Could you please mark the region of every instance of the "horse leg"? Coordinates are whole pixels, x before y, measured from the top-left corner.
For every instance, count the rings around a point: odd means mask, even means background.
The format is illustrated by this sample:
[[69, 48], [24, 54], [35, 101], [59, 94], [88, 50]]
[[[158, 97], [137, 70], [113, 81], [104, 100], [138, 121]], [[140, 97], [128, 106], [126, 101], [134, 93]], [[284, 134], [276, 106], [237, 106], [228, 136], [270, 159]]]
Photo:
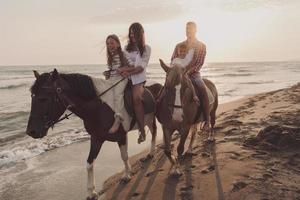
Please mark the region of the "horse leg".
[[104, 141], [98, 139], [94, 137], [91, 137], [91, 142], [89, 155], [87, 161], [87, 189], [88, 195], [87, 199], [90, 200], [98, 199], [98, 196], [96, 190], [95, 192], [95, 187], [94, 168], [94, 161], [97, 157], [102, 145]]
[[192, 125], [191, 130], [192, 128], [192, 133], [189, 146], [187, 151], [187, 155], [188, 154], [192, 155], [194, 153], [192, 151], [193, 145], [195, 138], [197, 130], [197, 124], [193, 124], [195, 125]]
[[164, 140], [164, 152], [168, 159], [170, 160], [171, 164], [171, 168], [173, 169], [174, 165], [175, 167], [173, 171], [171, 170], [171, 174], [177, 175], [181, 175], [182, 173], [180, 171], [179, 163], [177, 159], [173, 154], [172, 156], [171, 144], [172, 134], [174, 130], [171, 131], [169, 130], [164, 126], [162, 126], [163, 130]]
[[131, 168], [128, 157], [128, 144], [127, 133], [126, 136], [119, 141], [118, 142], [119, 150], [120, 148], [121, 157], [124, 163], [125, 167], [124, 174], [121, 179], [121, 182], [127, 183], [131, 178]]
[[186, 126], [188, 127], [183, 127], [180, 132], [180, 141], [177, 147], [177, 151], [178, 155], [179, 158], [183, 156], [182, 155], [184, 151], [184, 145], [187, 137], [189, 133], [190, 127], [191, 126]]
[[209, 133], [208, 141], [214, 142], [212, 141], [216, 140], [214, 138], [214, 129], [216, 118], [216, 112], [217, 111], [213, 110], [210, 115], [211, 119], [211, 127]]
[[148, 126], [150, 131], [152, 135], [152, 137], [150, 151], [147, 157], [150, 158], [152, 158], [154, 156], [155, 152], [156, 143], [157, 129], [156, 120], [154, 114], [153, 117], [151, 120], [151, 124]]

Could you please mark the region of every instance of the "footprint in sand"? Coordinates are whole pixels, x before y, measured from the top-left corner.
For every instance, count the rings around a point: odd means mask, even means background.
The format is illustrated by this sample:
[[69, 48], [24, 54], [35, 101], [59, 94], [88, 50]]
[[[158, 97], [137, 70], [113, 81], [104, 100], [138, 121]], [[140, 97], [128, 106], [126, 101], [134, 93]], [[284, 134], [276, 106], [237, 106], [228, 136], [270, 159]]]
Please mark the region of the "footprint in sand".
[[242, 181], [235, 181], [233, 184], [232, 192], [235, 192], [240, 190], [246, 187], [248, 184]]
[[202, 175], [203, 174], [206, 174], [214, 170], [215, 170], [215, 166], [214, 165], [210, 165], [210, 166], [206, 168], [201, 170]]

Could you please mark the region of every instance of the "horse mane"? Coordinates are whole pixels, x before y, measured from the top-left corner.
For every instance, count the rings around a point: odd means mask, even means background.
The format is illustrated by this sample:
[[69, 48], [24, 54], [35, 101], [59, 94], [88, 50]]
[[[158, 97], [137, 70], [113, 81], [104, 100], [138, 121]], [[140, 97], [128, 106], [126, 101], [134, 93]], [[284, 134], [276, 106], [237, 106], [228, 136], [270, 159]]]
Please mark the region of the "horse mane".
[[79, 73], [75, 73], [73, 74], [60, 74], [61, 77], [68, 82], [68, 83], [73, 90], [72, 92], [76, 95], [88, 100], [94, 98], [98, 97], [97, 96], [93, 83], [91, 79], [88, 75], [78, 74]]
[[[78, 74], [79, 73], [74, 73], [72, 74], [59, 74], [61, 78], [65, 80], [68, 83], [72, 89], [73, 94], [74, 94], [88, 100], [89, 99], [96, 98], [97, 96], [93, 83], [91, 79], [88, 75]], [[31, 93], [36, 93], [40, 92], [42, 88], [41, 87], [50, 77], [50, 73], [42, 73], [36, 80], [30, 89]]]

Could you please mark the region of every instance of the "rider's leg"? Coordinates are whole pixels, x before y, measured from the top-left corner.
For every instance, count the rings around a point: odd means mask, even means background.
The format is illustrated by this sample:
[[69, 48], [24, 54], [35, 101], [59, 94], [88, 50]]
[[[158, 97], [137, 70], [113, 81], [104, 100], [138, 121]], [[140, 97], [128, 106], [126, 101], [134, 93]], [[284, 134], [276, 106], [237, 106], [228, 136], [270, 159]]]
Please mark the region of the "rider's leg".
[[[113, 98], [115, 114], [115, 120], [112, 126], [109, 131], [109, 133], [113, 133], [117, 131], [118, 130], [120, 125], [124, 119], [124, 118], [123, 114], [125, 110], [124, 103], [124, 90], [127, 84], [127, 80], [125, 79], [113, 88]], [[114, 82], [116, 82], [115, 80]]]
[[197, 94], [193, 85], [192, 82], [188, 76], [189, 75], [184, 75], [184, 77], [187, 83], [187, 87], [188, 86], [192, 93], [192, 97], [195, 102], [199, 103], [199, 100]]
[[196, 73], [191, 76], [191, 80], [192, 78], [196, 84], [200, 94], [200, 98], [202, 99], [204, 112], [205, 122], [203, 129], [206, 130], [209, 128], [210, 121], [209, 106], [209, 102], [208, 95], [207, 93], [205, 84], [201, 77], [199, 73]]
[[146, 135], [145, 136], [144, 121], [144, 110], [142, 101], [142, 97], [144, 90], [144, 88], [143, 83], [139, 83], [141, 84], [133, 85], [132, 89], [133, 95], [133, 103], [136, 119], [139, 127], [140, 133], [140, 135], [138, 141], [139, 143], [145, 141]]

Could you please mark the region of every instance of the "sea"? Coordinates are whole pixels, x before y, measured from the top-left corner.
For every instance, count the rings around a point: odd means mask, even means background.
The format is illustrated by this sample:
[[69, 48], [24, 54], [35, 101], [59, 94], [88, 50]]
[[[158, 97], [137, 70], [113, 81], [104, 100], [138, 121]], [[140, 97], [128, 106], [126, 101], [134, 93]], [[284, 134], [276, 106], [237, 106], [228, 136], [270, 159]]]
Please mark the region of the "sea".
[[[62, 73], [77, 73], [86, 74], [95, 77], [102, 77], [102, 72], [108, 68], [104, 65], [52, 65], [44, 66], [34, 65], [28, 66], [0, 66], [0, 170], [5, 169], [9, 169], [19, 162], [23, 162], [34, 157], [39, 156], [44, 153], [64, 146], [88, 140], [89, 136], [84, 129], [81, 119], [74, 116], [57, 124], [53, 130], [49, 130], [47, 137], [35, 140], [25, 134], [26, 127], [30, 112], [31, 102], [30, 88], [35, 80], [34, 75], [32, 70], [36, 70], [40, 73], [49, 72], [55, 68]], [[214, 82], [218, 90], [220, 103], [224, 103], [244, 97], [250, 96], [259, 93], [288, 87], [300, 82], [300, 62], [238, 62], [233, 63], [208, 63], [204, 65], [201, 74], [204, 77], [209, 79]], [[156, 82], [163, 84], [165, 79], [165, 73], [158, 64], [150, 64], [147, 68], [147, 85]]]

